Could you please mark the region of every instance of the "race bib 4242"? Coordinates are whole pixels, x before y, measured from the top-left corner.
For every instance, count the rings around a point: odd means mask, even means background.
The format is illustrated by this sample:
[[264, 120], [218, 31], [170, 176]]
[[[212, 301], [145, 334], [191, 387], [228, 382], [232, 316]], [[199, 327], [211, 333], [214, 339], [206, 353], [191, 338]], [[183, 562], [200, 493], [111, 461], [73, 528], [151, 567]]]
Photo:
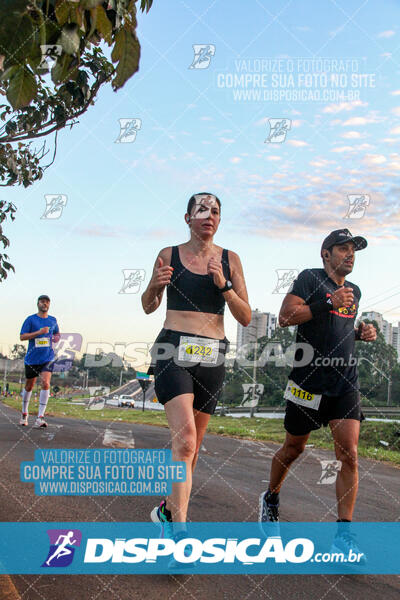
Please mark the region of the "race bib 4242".
[[186, 361], [188, 362], [214, 364], [217, 362], [219, 349], [219, 340], [210, 338], [205, 338], [186, 336], [181, 336], [180, 340], [178, 358], [181, 361]]

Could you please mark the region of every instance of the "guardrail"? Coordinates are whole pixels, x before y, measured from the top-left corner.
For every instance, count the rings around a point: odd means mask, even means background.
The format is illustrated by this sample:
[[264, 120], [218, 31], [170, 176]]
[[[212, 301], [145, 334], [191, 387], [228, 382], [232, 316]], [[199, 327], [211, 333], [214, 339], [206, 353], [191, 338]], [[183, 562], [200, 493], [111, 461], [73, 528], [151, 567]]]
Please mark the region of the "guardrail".
[[[367, 407], [363, 406], [362, 410], [365, 416], [395, 416], [400, 418], [400, 406], [387, 406]], [[279, 406], [267, 407], [261, 406], [254, 409], [255, 414], [264, 414], [283, 413], [285, 410], [285, 405]], [[250, 409], [246, 407], [217, 406], [216, 413], [220, 413], [223, 408], [226, 414], [245, 413], [249, 413]]]

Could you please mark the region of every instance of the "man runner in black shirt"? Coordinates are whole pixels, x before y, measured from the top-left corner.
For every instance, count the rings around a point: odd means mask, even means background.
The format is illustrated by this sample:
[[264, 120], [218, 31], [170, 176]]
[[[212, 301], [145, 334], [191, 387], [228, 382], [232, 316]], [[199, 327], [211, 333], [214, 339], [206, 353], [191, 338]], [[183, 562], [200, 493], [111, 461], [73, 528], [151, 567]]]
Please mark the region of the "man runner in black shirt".
[[346, 276], [354, 269], [355, 251], [366, 248], [367, 242], [363, 237], [353, 237], [348, 229], [332, 231], [323, 242], [321, 250], [324, 269], [307, 269], [301, 272], [283, 301], [278, 321], [281, 327], [298, 325], [296, 344], [295, 365], [290, 374], [284, 396], [287, 401], [284, 425], [286, 430], [286, 441], [273, 457], [268, 490], [260, 495], [260, 523], [279, 521], [279, 492], [290, 465], [303, 452], [311, 431], [329, 424], [334, 440], [336, 457], [343, 464], [335, 482], [338, 507], [338, 521], [351, 522], [358, 486], [357, 451], [360, 423], [364, 418], [361, 410], [357, 368], [354, 353], [354, 340], [373, 341], [377, 338], [374, 325], [361, 323], [356, 330], [354, 324], [358, 309], [361, 293], [358, 286], [346, 280]]

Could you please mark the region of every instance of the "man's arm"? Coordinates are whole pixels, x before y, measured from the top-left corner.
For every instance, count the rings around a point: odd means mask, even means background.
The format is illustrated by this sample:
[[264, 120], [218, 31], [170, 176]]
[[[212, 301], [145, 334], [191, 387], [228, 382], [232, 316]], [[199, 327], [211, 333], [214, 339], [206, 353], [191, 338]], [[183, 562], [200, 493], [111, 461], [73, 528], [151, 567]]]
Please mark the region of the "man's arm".
[[310, 308], [301, 297], [288, 293], [285, 297], [282, 303], [279, 315], [279, 326], [284, 327], [305, 323], [313, 318]]
[[59, 329], [58, 323], [56, 320], [56, 326], [55, 324], [54, 332], [52, 337], [52, 341], [55, 343], [58, 343], [60, 339], [61, 335]]
[[20, 341], [23, 341], [30, 340], [38, 336], [49, 332], [49, 327], [43, 327], [40, 329], [36, 331], [32, 332], [31, 329], [31, 322], [30, 317], [27, 317], [22, 326], [20, 334]]
[[287, 294], [284, 299], [282, 305], [279, 315], [279, 326], [284, 327], [302, 324], [323, 313], [328, 312], [334, 308], [347, 307], [352, 305], [353, 297], [352, 288], [342, 287], [337, 290], [328, 298], [306, 304], [304, 299], [291, 293]]
[[355, 339], [358, 341], [362, 341], [371, 342], [376, 340], [377, 336], [376, 328], [371, 324], [365, 324], [364, 322], [360, 322], [359, 326], [355, 330]]
[[49, 329], [48, 327], [44, 327], [39, 330], [34, 332], [28, 333], [20, 334], [20, 341], [24, 341], [32, 339], [38, 336], [43, 334], [48, 333]]

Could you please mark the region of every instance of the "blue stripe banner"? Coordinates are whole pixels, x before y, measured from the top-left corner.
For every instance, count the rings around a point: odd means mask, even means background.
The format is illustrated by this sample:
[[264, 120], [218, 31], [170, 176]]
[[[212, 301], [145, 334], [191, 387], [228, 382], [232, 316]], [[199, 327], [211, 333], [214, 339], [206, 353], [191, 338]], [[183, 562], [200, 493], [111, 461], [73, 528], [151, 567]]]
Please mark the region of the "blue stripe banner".
[[173, 573], [222, 574], [399, 574], [400, 523], [271, 523], [261, 528], [260, 523], [188, 523], [184, 531], [181, 524], [176, 524], [175, 537], [161, 539], [159, 526], [152, 523], [112, 522], [90, 522], [4, 523], [0, 524], [0, 574], [140, 574]]

